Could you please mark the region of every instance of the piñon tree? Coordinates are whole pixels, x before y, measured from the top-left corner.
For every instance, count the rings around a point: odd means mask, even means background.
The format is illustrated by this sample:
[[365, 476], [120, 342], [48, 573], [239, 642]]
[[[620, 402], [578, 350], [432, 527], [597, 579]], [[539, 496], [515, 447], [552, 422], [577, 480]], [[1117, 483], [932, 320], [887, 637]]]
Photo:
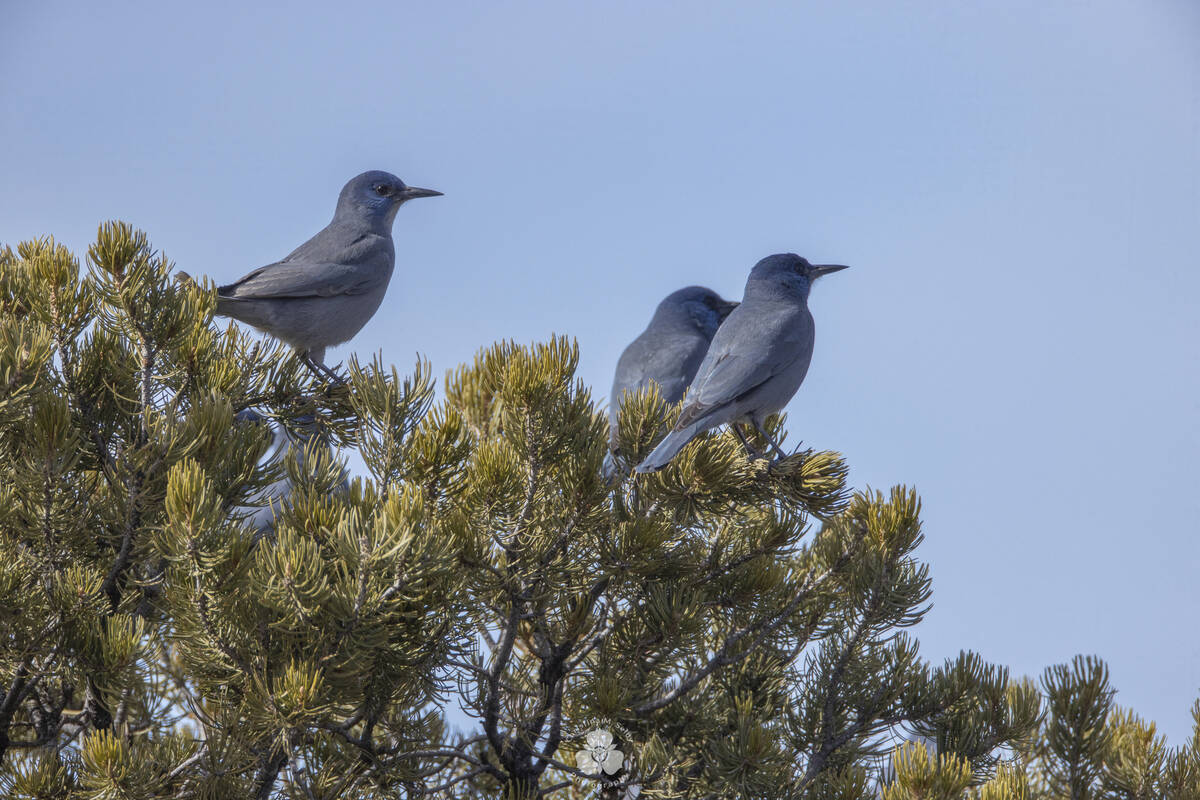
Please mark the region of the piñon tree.
[[[532, 346], [498, 343], [448, 375], [439, 400], [426, 362], [405, 377], [379, 362], [350, 361], [343, 386], [317, 381], [288, 350], [214, 324], [212, 288], [173, 282], [171, 263], [128, 224], [104, 224], [82, 270], [74, 254], [47, 238], [0, 252], [0, 791], [12, 798], [814, 798], [1195, 798], [1198, 744], [1172, 752], [1135, 716], [1111, 709], [1112, 695], [1096, 661], [1049, 671], [1042, 689], [968, 653], [939, 666], [925, 662], [911, 633], [931, 599], [929, 571], [917, 559], [920, 502], [912, 490], [849, 492], [840, 455], [806, 448], [776, 463], [753, 458], [727, 433], [703, 436], [662, 473], [606, 483], [600, 475], [608, 424], [574, 374], [578, 349], [563, 337]], [[620, 454], [627, 467], [648, 452], [678, 412], [647, 391], [621, 408]], [[251, 407], [295, 434], [305, 452], [264, 462], [270, 432], [236, 416]], [[285, 474], [292, 488], [265, 531], [247, 521], [263, 490]], [[366, 471], [346, 483], [337, 452], [358, 451]]]

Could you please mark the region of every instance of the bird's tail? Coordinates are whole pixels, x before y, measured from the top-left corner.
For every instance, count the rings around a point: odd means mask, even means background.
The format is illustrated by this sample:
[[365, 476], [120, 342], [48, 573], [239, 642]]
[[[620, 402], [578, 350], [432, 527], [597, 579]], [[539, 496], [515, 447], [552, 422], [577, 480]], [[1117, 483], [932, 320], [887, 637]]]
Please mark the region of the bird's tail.
[[268, 304], [259, 303], [249, 300], [224, 296], [218, 293], [216, 300], [215, 314], [218, 316], [229, 317], [260, 328], [269, 323], [270, 308]]
[[674, 430], [667, 435], [658, 445], [635, 469], [639, 473], [653, 472], [665, 468], [676, 455], [696, 436], [710, 426], [707, 420], [700, 419], [680, 429]]
[[[218, 291], [215, 311], [216, 315], [240, 319], [244, 316], [253, 316], [255, 311], [259, 311], [258, 304], [250, 303], [240, 299], [224, 296]], [[255, 319], [246, 319], [242, 321], [254, 325]]]

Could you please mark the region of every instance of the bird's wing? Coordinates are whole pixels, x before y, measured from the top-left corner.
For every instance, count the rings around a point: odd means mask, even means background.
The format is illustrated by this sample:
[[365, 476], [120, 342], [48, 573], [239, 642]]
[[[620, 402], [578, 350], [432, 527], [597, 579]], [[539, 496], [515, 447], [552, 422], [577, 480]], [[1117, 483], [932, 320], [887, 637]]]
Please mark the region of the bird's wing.
[[624, 391], [635, 392], [653, 381], [658, 384], [663, 399], [671, 403], [678, 402], [683, 396], [707, 347], [707, 343], [700, 335], [678, 336], [654, 335], [653, 331], [647, 331], [630, 344], [619, 360], [615, 377], [611, 401], [614, 406], [618, 404]]
[[372, 265], [365, 263], [340, 264], [297, 261], [283, 261], [259, 268], [234, 283], [218, 288], [219, 296], [234, 299], [299, 298], [363, 294], [387, 280], [388, 275]]
[[698, 371], [675, 429], [683, 428], [714, 410], [738, 399], [785, 370], [812, 349], [814, 329], [807, 308], [791, 306], [766, 310], [747, 308], [744, 304], [733, 312], [718, 331]]

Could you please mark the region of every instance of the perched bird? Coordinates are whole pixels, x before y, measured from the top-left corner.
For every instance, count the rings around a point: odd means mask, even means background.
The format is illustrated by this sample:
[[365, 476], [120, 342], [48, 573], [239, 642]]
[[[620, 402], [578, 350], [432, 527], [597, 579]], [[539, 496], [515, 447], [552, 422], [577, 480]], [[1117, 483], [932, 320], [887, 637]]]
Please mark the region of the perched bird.
[[751, 449], [737, 426], [740, 422], [749, 422], [770, 442], [776, 453], [782, 453], [762, 427], [766, 417], [781, 410], [798, 390], [808, 370], [814, 346], [814, 322], [806, 304], [813, 281], [823, 275], [847, 268], [842, 265], [814, 265], [794, 254], [776, 254], [760, 260], [750, 272], [742, 302], [718, 329], [691, 386], [687, 401], [673, 430], [635, 469], [643, 473], [663, 469], [679, 451], [698, 434], [729, 422], [747, 449]]
[[348, 341], [366, 324], [381, 304], [395, 264], [391, 228], [398, 209], [406, 200], [442, 195], [434, 190], [407, 186], [401, 179], [385, 171], [368, 171], [350, 180], [342, 189], [330, 224], [279, 262], [256, 269], [239, 280], [218, 288], [217, 314], [231, 317], [260, 329], [291, 345], [312, 370], [337, 378], [324, 364], [325, 348]]
[[672, 293], [660, 302], [647, 328], [626, 347], [618, 361], [609, 402], [610, 436], [610, 452], [605, 461], [604, 475], [611, 479], [616, 473], [617, 467], [614, 456], [618, 439], [618, 418], [622, 397], [626, 392], [635, 393], [653, 382], [657, 384], [662, 396], [667, 402], [675, 403], [682, 399], [696, 372], [720, 324], [738, 304], [724, 299], [707, 287], [690, 286]]
[[[251, 498], [253, 505], [239, 507], [237, 511], [249, 515], [247, 520], [260, 534], [274, 528], [276, 514], [281, 510], [281, 504], [290, 495], [291, 484], [287, 474], [282, 476]], [[252, 409], [247, 409], [238, 413], [234, 418], [238, 423], [271, 425], [272, 441], [269, 449], [264, 457], [264, 463], [281, 464], [290, 445], [290, 439], [282, 426], [271, 424], [268, 419]]]
[[[300, 434], [292, 435], [280, 424], [272, 424], [270, 420], [252, 409], [245, 409], [234, 416], [238, 424], [262, 424], [270, 426], [272, 442], [261, 463], [283, 468], [290, 453], [295, 452], [299, 469], [304, 470], [308, 468], [308, 457], [319, 452], [312, 449], [310, 444], [317, 434], [310, 417], [299, 419], [302, 426]], [[277, 515], [281, 513], [293, 490], [292, 478], [285, 472], [278, 479], [251, 497], [251, 505], [238, 507], [238, 512], [247, 515], [247, 520], [261, 536], [274, 532]], [[348, 486], [349, 474], [343, 466], [339, 488], [344, 491]]]

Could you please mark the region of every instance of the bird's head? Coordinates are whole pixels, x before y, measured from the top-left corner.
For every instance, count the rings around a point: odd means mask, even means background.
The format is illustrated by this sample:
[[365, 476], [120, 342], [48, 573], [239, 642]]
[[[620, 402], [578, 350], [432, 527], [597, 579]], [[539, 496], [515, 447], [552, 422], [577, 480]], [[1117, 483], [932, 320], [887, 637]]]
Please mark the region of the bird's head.
[[775, 286], [799, 292], [806, 297], [813, 282], [821, 276], [845, 269], [848, 266], [833, 264], [812, 264], [804, 258], [792, 253], [771, 255], [759, 261], [751, 272], [747, 287], [748, 292], [752, 285], [760, 285]]
[[690, 286], [672, 293], [660, 303], [659, 312], [670, 314], [684, 314], [699, 329], [705, 332], [710, 339], [720, 324], [739, 303], [732, 301], [726, 301], [710, 288], [698, 286]]
[[264, 426], [271, 432], [272, 440], [267, 456], [269, 460], [275, 461], [281, 456], [288, 443], [288, 436], [286, 430], [280, 425], [272, 423], [270, 419], [252, 409], [247, 408], [235, 414], [235, 421], [239, 424]]
[[439, 196], [443, 193], [434, 190], [408, 186], [399, 177], [383, 171], [369, 171], [356, 176], [345, 185], [339, 197], [335, 218], [349, 218], [382, 225], [389, 229], [400, 206], [407, 200], [424, 197]]

